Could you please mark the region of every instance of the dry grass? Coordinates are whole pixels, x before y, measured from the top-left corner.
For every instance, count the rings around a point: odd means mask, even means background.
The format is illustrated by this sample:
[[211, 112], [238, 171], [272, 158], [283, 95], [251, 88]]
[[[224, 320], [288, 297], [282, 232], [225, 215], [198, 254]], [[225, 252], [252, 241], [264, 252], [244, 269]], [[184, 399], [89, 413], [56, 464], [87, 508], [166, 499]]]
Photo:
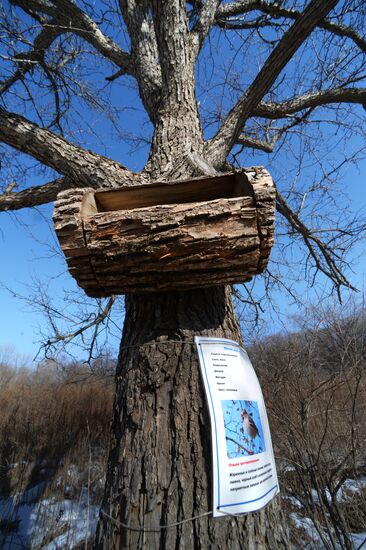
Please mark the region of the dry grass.
[[41, 481], [54, 477], [63, 478], [70, 492], [78, 490], [74, 483], [69, 483], [75, 468], [80, 467], [77, 486], [84, 482], [83, 477], [87, 477], [87, 465], [92, 455], [94, 470], [98, 464], [98, 477], [103, 479], [103, 471], [109, 444], [109, 428], [112, 408], [113, 384], [110, 379], [86, 375], [86, 371], [78, 370], [61, 374], [55, 369], [32, 371], [25, 369], [14, 369], [0, 364], [0, 493], [4, 496], [23, 490]]

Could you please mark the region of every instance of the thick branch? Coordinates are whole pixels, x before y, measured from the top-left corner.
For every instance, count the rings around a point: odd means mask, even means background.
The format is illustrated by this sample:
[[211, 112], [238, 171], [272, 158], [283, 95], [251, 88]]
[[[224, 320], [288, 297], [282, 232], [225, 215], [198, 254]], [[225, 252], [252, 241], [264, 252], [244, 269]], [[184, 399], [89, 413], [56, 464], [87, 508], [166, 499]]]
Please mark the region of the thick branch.
[[366, 104], [366, 88], [338, 88], [336, 89], [316, 92], [303, 95], [281, 103], [270, 103], [260, 102], [253, 112], [254, 115], [272, 119], [282, 118], [300, 111], [307, 108], [312, 108], [327, 104], [338, 103], [345, 103]]
[[[302, 16], [301, 12], [295, 10], [282, 7], [280, 2], [269, 3], [262, 0], [239, 0], [234, 2], [221, 4], [216, 13], [216, 20], [219, 26], [225, 26], [225, 22], [230, 24], [230, 17], [243, 15], [251, 11], [257, 10], [276, 18], [281, 17], [289, 19], [296, 20]], [[353, 41], [363, 52], [366, 52], [366, 41], [363, 36], [359, 35], [354, 29], [341, 24], [337, 24], [325, 19], [318, 23], [317, 27], [327, 30], [336, 35], [342, 37], [347, 37]]]
[[186, 75], [184, 70], [189, 60], [190, 53], [188, 46], [188, 22], [185, 4], [184, 0], [172, 0], [169, 2], [162, 2], [159, 0], [153, 0], [153, 10], [154, 26], [156, 35], [163, 81], [164, 90], [168, 96], [172, 92], [177, 96], [180, 92], [180, 85], [182, 80]]
[[66, 16], [66, 21], [70, 21], [69, 26], [72, 27], [70, 30], [84, 39], [88, 42], [105, 57], [111, 61], [127, 74], [133, 75], [134, 73], [132, 60], [130, 55], [124, 51], [109, 37], [103, 34], [96, 23], [73, 3], [68, 0], [57, 0], [57, 12], [61, 11], [62, 14]]
[[192, 30], [193, 34], [197, 35], [198, 39], [198, 45], [197, 54], [201, 47], [211, 28], [214, 22], [216, 12], [221, 0], [208, 0], [201, 6], [199, 12], [197, 22]]
[[68, 189], [75, 186], [75, 183], [66, 178], [58, 178], [46, 184], [32, 187], [28, 189], [13, 193], [6, 192], [2, 195], [0, 195], [0, 211], [11, 211], [29, 207], [37, 206], [54, 201], [60, 191]]
[[317, 25], [337, 3], [337, 0], [312, 0], [304, 12], [284, 35], [270, 55], [252, 84], [229, 113], [219, 131], [208, 145], [207, 156], [214, 166], [222, 165], [240, 133], [244, 123], [271, 87], [285, 66]]
[[48, 130], [44, 129], [20, 116], [6, 111], [0, 108], [0, 140], [20, 151], [30, 155], [44, 164], [58, 171], [78, 183], [78, 187], [87, 186], [98, 188], [109, 188], [132, 184], [141, 179], [140, 174], [134, 174], [120, 164], [105, 157], [95, 154], [90, 151], [77, 146]]
[[161, 71], [159, 62], [158, 50], [154, 26], [151, 15], [151, 10], [150, 1], [146, 0], [118, 0], [123, 17], [128, 29], [131, 42], [131, 55], [133, 62], [135, 76], [138, 82], [140, 95], [142, 100], [151, 120], [154, 121], [159, 107], [161, 94]]
[[274, 149], [275, 145], [279, 138], [276, 136], [269, 142], [262, 140], [257, 139], [247, 135], [241, 134], [237, 140], [237, 144], [243, 145], [250, 148], [261, 150], [267, 153], [272, 153]]
[[247, 21], [243, 19], [235, 20], [229, 20], [225, 21], [219, 20], [217, 23], [218, 26], [226, 30], [246, 30], [253, 29], [258, 30], [261, 28], [273, 26], [279, 26], [274, 21], [269, 19], [265, 15], [261, 15], [253, 19]]

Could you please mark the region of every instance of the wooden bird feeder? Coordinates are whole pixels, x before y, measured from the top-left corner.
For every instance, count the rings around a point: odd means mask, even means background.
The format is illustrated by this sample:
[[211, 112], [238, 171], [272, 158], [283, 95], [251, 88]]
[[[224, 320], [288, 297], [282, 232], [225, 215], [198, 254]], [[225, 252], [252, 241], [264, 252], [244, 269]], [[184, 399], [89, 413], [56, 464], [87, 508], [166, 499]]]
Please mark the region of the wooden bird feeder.
[[98, 297], [124, 293], [185, 290], [216, 285], [246, 282], [265, 269], [273, 242], [274, 226], [275, 192], [271, 176], [262, 168], [251, 168], [239, 172], [166, 183], [147, 184], [110, 191], [96, 191], [92, 189], [74, 189], [61, 192], [56, 201], [54, 215], [55, 229], [72, 275], [89, 296]]

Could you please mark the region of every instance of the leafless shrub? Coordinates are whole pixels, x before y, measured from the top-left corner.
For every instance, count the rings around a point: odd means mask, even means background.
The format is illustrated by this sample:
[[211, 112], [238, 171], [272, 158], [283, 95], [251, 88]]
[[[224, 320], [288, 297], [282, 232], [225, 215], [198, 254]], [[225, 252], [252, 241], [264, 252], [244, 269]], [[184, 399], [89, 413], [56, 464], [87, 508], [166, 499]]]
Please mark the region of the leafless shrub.
[[284, 492], [302, 511], [303, 516], [310, 518], [325, 548], [354, 548], [350, 533], [364, 531], [366, 527], [366, 502], [361, 485], [356, 492], [348, 490], [351, 480], [358, 480], [366, 471], [364, 452], [366, 441], [366, 427], [363, 420], [366, 400], [365, 312], [362, 308], [343, 318], [332, 311], [306, 317], [300, 332], [287, 336], [273, 337], [253, 348], [253, 357], [262, 378], [274, 434], [274, 440]]

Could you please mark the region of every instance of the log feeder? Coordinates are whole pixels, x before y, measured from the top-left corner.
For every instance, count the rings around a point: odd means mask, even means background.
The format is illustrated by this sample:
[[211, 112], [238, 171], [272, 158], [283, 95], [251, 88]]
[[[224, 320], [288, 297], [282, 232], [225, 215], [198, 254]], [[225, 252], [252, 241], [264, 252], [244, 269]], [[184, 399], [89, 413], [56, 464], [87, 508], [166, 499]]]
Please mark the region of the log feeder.
[[273, 243], [275, 199], [275, 191], [271, 177], [262, 167], [256, 167], [232, 173], [201, 177], [185, 181], [147, 184], [110, 191], [96, 191], [92, 189], [71, 189], [60, 193], [55, 204], [54, 218], [55, 228], [71, 274], [90, 297], [102, 297], [120, 293], [170, 291], [244, 282], [265, 269]]

